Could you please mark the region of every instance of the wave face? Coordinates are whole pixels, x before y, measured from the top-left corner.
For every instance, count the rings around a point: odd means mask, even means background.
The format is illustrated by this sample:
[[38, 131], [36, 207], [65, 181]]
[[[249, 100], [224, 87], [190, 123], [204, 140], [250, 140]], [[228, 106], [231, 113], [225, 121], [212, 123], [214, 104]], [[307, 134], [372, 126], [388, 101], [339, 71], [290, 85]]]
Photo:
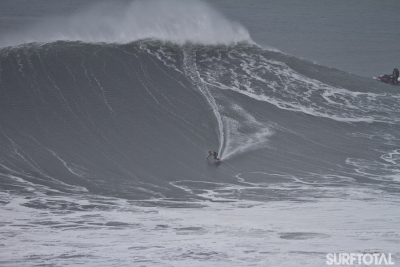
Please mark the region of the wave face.
[[[202, 197], [186, 188], [194, 182], [217, 181], [235, 185], [248, 174], [253, 181], [264, 182], [272, 177], [307, 183], [321, 183], [335, 185], [351, 184], [355, 181], [392, 183], [398, 188], [399, 174], [398, 163], [399, 127], [398, 92], [380, 91], [379, 85], [342, 72], [319, 66], [245, 43], [230, 46], [180, 45], [147, 40], [125, 44], [93, 44], [61, 41], [42, 45], [30, 44], [12, 48], [3, 48], [0, 55], [1, 79], [1, 161], [0, 170], [1, 176], [13, 180], [17, 179], [63, 191], [89, 192], [132, 199]], [[208, 150], [218, 150], [224, 162], [220, 167], [205, 159]]]

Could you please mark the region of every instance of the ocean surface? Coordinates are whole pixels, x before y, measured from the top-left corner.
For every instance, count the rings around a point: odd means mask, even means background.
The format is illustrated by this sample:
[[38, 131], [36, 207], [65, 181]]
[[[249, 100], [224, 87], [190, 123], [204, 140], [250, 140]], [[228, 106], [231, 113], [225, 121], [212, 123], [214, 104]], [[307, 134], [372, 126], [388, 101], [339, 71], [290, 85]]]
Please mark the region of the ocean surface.
[[[90, 1], [2, 1], [0, 8], [0, 266], [326, 266], [327, 253], [391, 253], [395, 266], [400, 266], [400, 87], [379, 82], [372, 77], [391, 73], [394, 67], [400, 67], [400, 19], [395, 1], [356, 0], [352, 1], [260, 1]], [[207, 158], [209, 149], [218, 152], [222, 163]]]

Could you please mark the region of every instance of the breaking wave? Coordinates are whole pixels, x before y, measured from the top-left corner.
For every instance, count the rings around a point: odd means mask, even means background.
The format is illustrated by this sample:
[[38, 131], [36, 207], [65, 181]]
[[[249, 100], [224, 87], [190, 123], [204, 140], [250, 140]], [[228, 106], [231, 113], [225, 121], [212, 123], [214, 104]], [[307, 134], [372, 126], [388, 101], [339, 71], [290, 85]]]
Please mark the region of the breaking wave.
[[248, 31], [238, 23], [229, 20], [203, 2], [197, 1], [167, 1], [154, 0], [150, 1], [137, 1], [124, 3], [100, 4], [86, 8], [86, 9], [67, 16], [47, 18], [20, 32], [7, 36], [3, 40], [0, 45], [7, 46], [33, 42], [45, 43], [63, 40], [68, 41], [119, 43], [127, 43], [145, 39], [154, 39], [178, 44], [193, 43], [209, 45], [224, 44], [234, 44], [240, 42], [252, 42]]

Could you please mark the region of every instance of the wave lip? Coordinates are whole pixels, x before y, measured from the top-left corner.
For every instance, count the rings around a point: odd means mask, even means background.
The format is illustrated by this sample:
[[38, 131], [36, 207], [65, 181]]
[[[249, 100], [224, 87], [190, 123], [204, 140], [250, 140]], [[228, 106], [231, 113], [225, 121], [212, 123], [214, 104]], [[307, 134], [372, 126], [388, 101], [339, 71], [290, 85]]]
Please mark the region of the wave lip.
[[66, 17], [48, 18], [34, 26], [27, 29], [22, 33], [16, 33], [8, 37], [6, 43], [1, 45], [15, 45], [33, 42], [44, 43], [62, 40], [71, 41], [117, 43], [127, 43], [145, 39], [153, 39], [180, 44], [193, 43], [207, 45], [229, 45], [241, 42], [253, 42], [247, 29], [238, 23], [229, 20], [205, 3], [198, 1], [185, 1], [175, 0], [167, 1], [156, 0], [152, 1], [137, 1], [126, 3], [100, 4]]

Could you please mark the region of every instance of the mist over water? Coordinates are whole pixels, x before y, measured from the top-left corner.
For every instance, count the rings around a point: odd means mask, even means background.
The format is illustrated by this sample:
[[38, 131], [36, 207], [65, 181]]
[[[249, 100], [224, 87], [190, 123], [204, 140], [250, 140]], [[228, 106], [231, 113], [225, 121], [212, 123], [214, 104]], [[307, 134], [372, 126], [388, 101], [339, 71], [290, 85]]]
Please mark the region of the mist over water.
[[153, 0], [149, 1], [118, 2], [97, 4], [65, 17], [60, 16], [48, 18], [27, 28], [20, 33], [16, 33], [6, 37], [0, 42], [1, 46], [15, 45], [32, 42], [44, 43], [62, 40], [70, 41], [118, 43], [127, 43], [145, 39], [153, 39], [181, 44], [188, 42], [208, 45], [225, 44], [233, 44], [245, 41], [251, 41], [248, 31], [238, 23], [232, 22], [203, 2], [197, 1], [168, 1]]

